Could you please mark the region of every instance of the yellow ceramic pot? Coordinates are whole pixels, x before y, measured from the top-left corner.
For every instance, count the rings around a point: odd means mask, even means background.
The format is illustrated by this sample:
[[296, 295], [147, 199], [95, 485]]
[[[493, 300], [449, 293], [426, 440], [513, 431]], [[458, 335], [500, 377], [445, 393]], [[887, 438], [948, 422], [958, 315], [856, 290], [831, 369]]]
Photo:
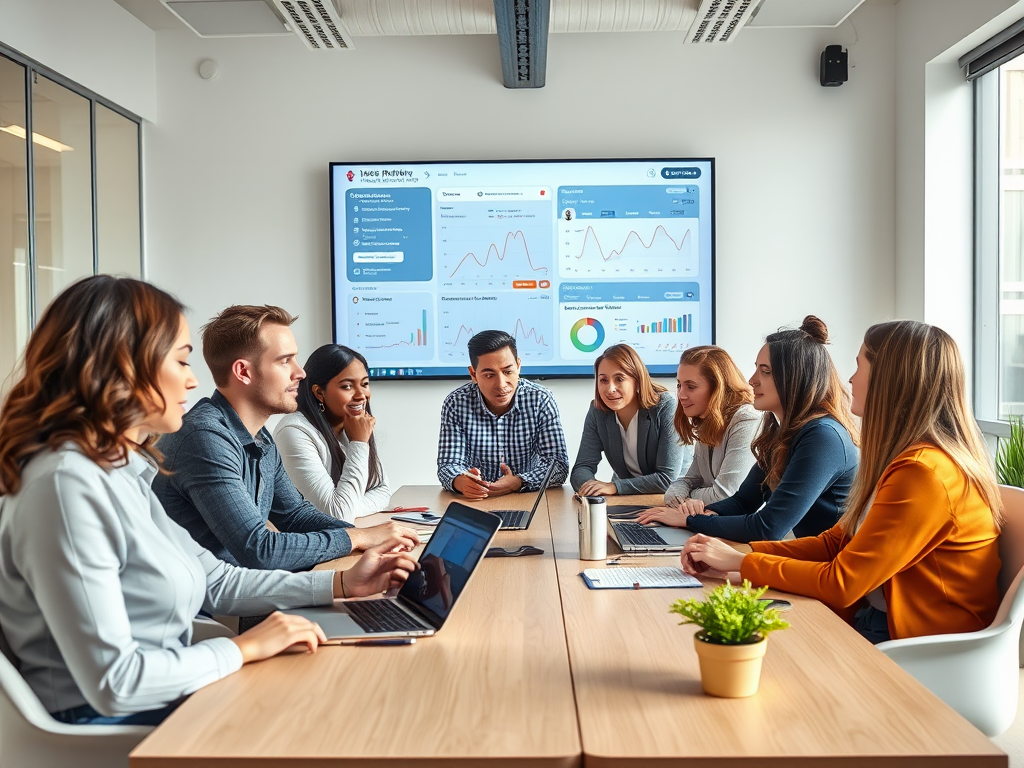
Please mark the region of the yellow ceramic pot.
[[710, 642], [702, 638], [702, 633], [698, 633], [694, 635], [695, 648], [699, 659], [702, 684], [705, 693], [720, 697], [735, 698], [752, 696], [758, 689], [762, 660], [766, 650], [767, 636], [754, 643], [729, 645]]

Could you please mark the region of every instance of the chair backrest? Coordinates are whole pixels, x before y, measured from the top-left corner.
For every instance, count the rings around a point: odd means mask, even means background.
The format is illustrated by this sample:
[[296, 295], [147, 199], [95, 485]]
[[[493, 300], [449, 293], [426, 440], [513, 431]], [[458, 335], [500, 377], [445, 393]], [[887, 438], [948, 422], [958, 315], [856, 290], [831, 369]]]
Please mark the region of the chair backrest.
[[0, 661], [0, 696], [6, 699], [22, 718], [37, 728], [48, 730], [54, 721], [15, 666], [17, 662], [1, 629], [0, 632], [0, 647], [4, 653]]
[[1002, 564], [999, 580], [1000, 595], [1005, 595], [1010, 586], [1024, 566], [1024, 489], [1007, 486], [1000, 486], [1000, 495], [1004, 508], [1004, 522], [999, 539], [999, 552]]

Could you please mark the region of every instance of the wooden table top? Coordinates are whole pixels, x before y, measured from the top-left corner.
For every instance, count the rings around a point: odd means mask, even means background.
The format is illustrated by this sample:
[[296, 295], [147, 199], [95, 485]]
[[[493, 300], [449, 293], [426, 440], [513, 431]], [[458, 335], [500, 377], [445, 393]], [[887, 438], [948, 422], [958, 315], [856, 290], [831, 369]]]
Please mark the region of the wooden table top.
[[[604, 562], [580, 562], [577, 526], [569, 489], [547, 492], [585, 766], [690, 766], [770, 765], [774, 766], [869, 765], [875, 768], [894, 766], [1007, 766], [1007, 758], [993, 743], [816, 600], [775, 592], [794, 604], [784, 615], [792, 627], [770, 635], [758, 694], [748, 699], [720, 699], [703, 694], [693, 639], [696, 627], [677, 625], [680, 617], [667, 611], [677, 598], [696, 596], [696, 589], [589, 590], [578, 574], [584, 568], [607, 567]], [[628, 558], [623, 564], [639, 566], [677, 564], [680, 556]], [[617, 503], [658, 504], [661, 497], [626, 497]], [[722, 583], [706, 579], [709, 587]]]
[[[314, 654], [290, 654], [244, 667], [241, 671], [197, 692], [131, 753], [132, 768], [167, 768], [171, 766], [247, 766], [260, 757], [276, 767], [299, 766], [483, 766], [499, 759], [502, 766], [579, 766], [581, 753], [546, 505], [542, 503], [528, 531], [498, 532], [493, 546], [516, 547], [528, 543], [546, 551], [542, 556], [484, 559], [445, 625], [437, 635], [403, 647], [322, 647]], [[427, 505], [442, 512], [452, 497], [435, 486], [403, 487], [391, 500], [391, 506]], [[481, 508], [530, 508], [534, 494], [518, 494], [472, 504]], [[360, 526], [386, 521], [387, 515], [361, 519]]]
[[[793, 627], [771, 635], [758, 694], [748, 699], [719, 699], [702, 694], [691, 626], [679, 626], [669, 604], [701, 590], [588, 590], [578, 573], [585, 568], [614, 566], [579, 560], [578, 532], [569, 489], [550, 489], [529, 530], [498, 532], [494, 546], [534, 545], [546, 550], [542, 557], [485, 559], [441, 632], [407, 647], [323, 647], [315, 655], [293, 654], [254, 664], [194, 694], [129, 756], [132, 768], [178, 768], [184, 765], [241, 768], [260, 758], [275, 766], [313, 768], [368, 766], [580, 766], [729, 768], [740, 765], [946, 768], [1008, 765], [1008, 758], [983, 735], [815, 600], [785, 594], [794, 607], [784, 615]], [[409, 486], [396, 493], [391, 505], [426, 505], [441, 512], [452, 497], [435, 486]], [[473, 503], [482, 508], [529, 508], [534, 494], [521, 494]], [[676, 556], [627, 559], [637, 566], [678, 563]], [[658, 503], [654, 496], [614, 499], [618, 503]], [[388, 519], [380, 515], [359, 521], [364, 526]]]

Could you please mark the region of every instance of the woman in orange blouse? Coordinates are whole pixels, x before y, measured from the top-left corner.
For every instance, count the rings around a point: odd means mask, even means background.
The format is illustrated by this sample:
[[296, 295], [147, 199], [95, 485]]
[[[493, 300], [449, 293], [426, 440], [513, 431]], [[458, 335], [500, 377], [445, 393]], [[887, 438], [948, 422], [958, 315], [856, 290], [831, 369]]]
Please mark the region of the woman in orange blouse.
[[860, 466], [843, 516], [833, 528], [818, 536], [778, 542], [753, 542], [749, 553], [740, 552], [720, 540], [697, 534], [687, 542], [682, 554], [683, 570], [697, 574], [700, 562], [721, 573], [737, 571], [753, 583], [820, 599], [846, 618], [872, 642], [926, 635], [975, 631], [990, 625], [1000, 604], [997, 581], [1000, 565], [997, 544], [1001, 514], [997, 483], [967, 401], [964, 368], [955, 341], [940, 328], [913, 321], [893, 321], [872, 326], [865, 335], [852, 381], [853, 413], [863, 418]]

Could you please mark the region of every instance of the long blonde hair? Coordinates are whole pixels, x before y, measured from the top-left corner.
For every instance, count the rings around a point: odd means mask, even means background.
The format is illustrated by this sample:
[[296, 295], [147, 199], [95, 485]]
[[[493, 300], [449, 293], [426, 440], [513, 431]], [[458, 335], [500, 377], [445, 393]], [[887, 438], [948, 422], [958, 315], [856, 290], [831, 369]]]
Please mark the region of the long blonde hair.
[[863, 409], [860, 463], [840, 523], [847, 534], [851, 535], [887, 466], [912, 445], [923, 442], [933, 445], [948, 455], [969, 480], [977, 489], [990, 507], [996, 524], [1002, 523], [1002, 510], [997, 481], [967, 399], [964, 366], [956, 343], [944, 330], [921, 322], [905, 320], [876, 324], [868, 329], [864, 338], [864, 353], [871, 366], [869, 383]]

